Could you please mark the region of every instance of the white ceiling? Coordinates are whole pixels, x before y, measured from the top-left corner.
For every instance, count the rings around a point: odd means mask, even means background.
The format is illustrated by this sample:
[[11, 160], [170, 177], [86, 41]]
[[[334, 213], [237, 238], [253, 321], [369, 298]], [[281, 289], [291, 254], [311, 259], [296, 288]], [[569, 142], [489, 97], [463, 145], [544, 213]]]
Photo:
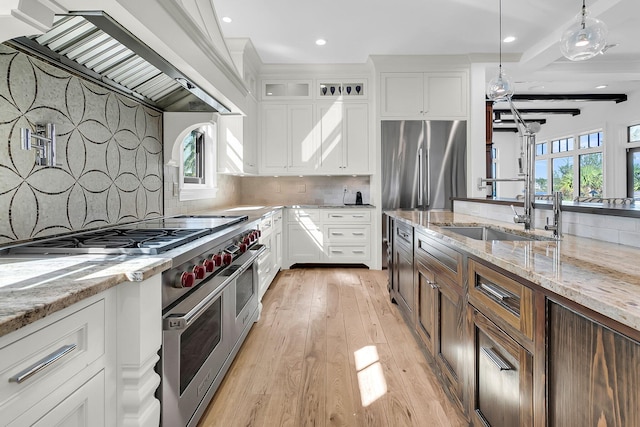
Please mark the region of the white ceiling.
[[[476, 62], [497, 58], [499, 35], [499, 0], [328, 0], [320, 1], [298, 0], [213, 0], [219, 19], [226, 16], [232, 19], [231, 23], [219, 23], [226, 38], [250, 38], [263, 62], [269, 64], [310, 64], [365, 63], [369, 55], [438, 55], [445, 54], [468, 55]], [[582, 4], [581, 0], [503, 0], [503, 36], [512, 35], [517, 38], [515, 42], [503, 45], [505, 68], [515, 79], [517, 93], [579, 93], [598, 92], [594, 86], [607, 84], [606, 92], [626, 92], [640, 87], [640, 0], [587, 0], [587, 6], [594, 16], [604, 21], [609, 28], [609, 43], [620, 44], [602, 55], [587, 61], [571, 62], [561, 56], [558, 43], [561, 34], [579, 12]], [[321, 47], [314, 44], [317, 38], [326, 38], [327, 44]], [[506, 62], [506, 57], [520, 59], [515, 63]]]

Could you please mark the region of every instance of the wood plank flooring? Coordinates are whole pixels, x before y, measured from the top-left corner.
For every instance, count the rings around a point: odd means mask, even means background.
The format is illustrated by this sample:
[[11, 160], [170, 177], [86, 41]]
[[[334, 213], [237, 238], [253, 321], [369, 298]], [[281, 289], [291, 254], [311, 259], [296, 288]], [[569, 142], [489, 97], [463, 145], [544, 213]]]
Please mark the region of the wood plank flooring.
[[463, 426], [469, 425], [447, 398], [395, 305], [390, 304], [386, 272], [362, 269], [321, 268], [287, 270], [280, 272], [264, 297], [261, 319], [252, 329], [198, 427], [300, 427], [304, 426], [393, 427], [414, 426], [418, 427]]

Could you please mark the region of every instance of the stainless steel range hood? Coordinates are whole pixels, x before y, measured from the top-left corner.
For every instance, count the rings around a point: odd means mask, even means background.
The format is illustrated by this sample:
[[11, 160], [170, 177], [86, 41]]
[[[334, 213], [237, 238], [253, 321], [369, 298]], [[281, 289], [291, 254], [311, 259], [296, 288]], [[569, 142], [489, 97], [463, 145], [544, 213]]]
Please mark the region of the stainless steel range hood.
[[228, 108], [194, 84], [172, 64], [167, 61], [147, 46], [103, 12], [76, 12], [66, 15], [58, 15], [51, 30], [41, 35], [14, 39], [9, 43], [82, 74], [90, 79], [102, 82], [143, 102], [162, 111], [179, 112], [210, 112], [231, 113]]

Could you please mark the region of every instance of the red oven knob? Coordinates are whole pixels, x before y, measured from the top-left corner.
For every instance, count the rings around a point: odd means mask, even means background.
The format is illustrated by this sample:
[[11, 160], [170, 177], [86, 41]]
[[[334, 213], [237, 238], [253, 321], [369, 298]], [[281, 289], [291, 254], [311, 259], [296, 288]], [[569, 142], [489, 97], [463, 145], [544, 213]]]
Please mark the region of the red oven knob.
[[191, 272], [183, 272], [179, 274], [178, 273], [177, 279], [175, 283], [175, 287], [180, 288], [186, 288], [191, 287], [194, 285], [195, 281], [195, 274]]
[[251, 242], [251, 240], [248, 234], [243, 240], [243, 242], [242, 243], [248, 246]]
[[249, 246], [245, 243], [241, 243], [239, 246], [240, 252], [242, 253], [246, 252], [246, 251], [248, 247]]
[[217, 254], [212, 255], [211, 259], [214, 263], [216, 267], [217, 267], [221, 266], [223, 262], [223, 258], [221, 253], [217, 253]]
[[205, 268], [201, 265], [197, 265], [193, 267], [193, 270], [192, 270], [195, 277], [195, 279], [200, 280], [204, 278], [206, 273]]
[[258, 238], [261, 237], [261, 230], [256, 230], [255, 233], [256, 233]]
[[203, 261], [203, 267], [205, 268], [206, 272], [212, 272], [215, 270], [215, 266], [216, 266], [214, 261], [210, 259], [207, 259]]
[[233, 257], [232, 254], [228, 253], [224, 253], [223, 256], [223, 261], [224, 265], [229, 265], [233, 261]]

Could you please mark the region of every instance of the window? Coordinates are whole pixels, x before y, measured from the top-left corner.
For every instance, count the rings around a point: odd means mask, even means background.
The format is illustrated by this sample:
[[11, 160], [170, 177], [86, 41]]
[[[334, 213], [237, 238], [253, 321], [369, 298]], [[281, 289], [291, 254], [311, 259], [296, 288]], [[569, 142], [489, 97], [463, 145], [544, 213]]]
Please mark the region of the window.
[[539, 156], [549, 154], [548, 151], [548, 143], [544, 142], [542, 143], [540, 143], [536, 144], [536, 156]]
[[628, 144], [633, 144], [633, 148], [627, 149], [627, 197], [631, 197], [636, 200], [640, 200], [640, 124], [632, 125], [627, 127]]
[[579, 196], [588, 197], [602, 197], [603, 191], [603, 155], [601, 151], [597, 153], [585, 154], [579, 155], [579, 168], [580, 172], [579, 181]]
[[640, 200], [640, 148], [629, 149], [627, 156], [628, 156], [628, 173], [627, 196], [632, 197], [636, 200]]
[[573, 199], [573, 157], [558, 157], [552, 159], [552, 183], [553, 191], [562, 191], [564, 199]]
[[593, 133], [579, 136], [580, 144], [581, 149], [589, 148], [593, 148], [602, 146], [603, 142], [603, 134], [604, 133], [600, 132]]
[[553, 153], [557, 153], [570, 151], [573, 150], [574, 146], [574, 138], [567, 138], [563, 139], [552, 141], [552, 147]]
[[535, 194], [550, 194], [548, 183], [548, 160], [535, 160]]
[[[553, 140], [549, 143], [541, 142], [536, 145], [535, 178], [536, 194], [548, 194], [552, 191], [561, 191], [564, 198], [570, 200], [579, 196], [602, 197], [604, 181], [603, 164], [603, 152], [604, 138], [602, 130]], [[547, 147], [551, 147], [551, 152], [547, 151]]]
[[640, 124], [636, 125], [633, 125], [628, 127], [628, 141], [629, 143], [636, 142], [640, 142]]
[[185, 138], [182, 145], [183, 149], [183, 177], [184, 183], [199, 184], [205, 184], [205, 142], [204, 133], [198, 130], [192, 130]]

